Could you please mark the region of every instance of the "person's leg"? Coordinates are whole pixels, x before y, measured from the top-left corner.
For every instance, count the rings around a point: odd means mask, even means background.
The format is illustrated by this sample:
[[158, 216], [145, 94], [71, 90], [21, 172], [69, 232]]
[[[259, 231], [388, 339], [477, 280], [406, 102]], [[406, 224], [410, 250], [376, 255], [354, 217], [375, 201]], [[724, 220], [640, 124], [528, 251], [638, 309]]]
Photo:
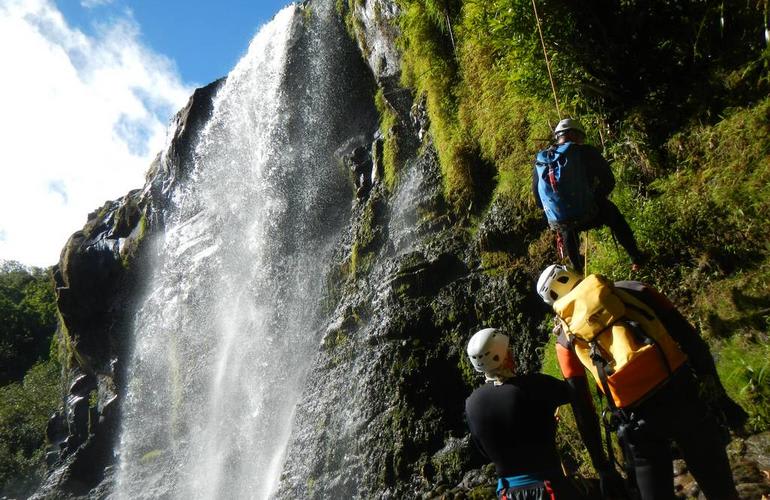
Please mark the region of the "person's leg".
[[639, 249], [632, 231], [630, 227], [622, 214], [614, 203], [607, 199], [601, 199], [597, 201], [598, 210], [597, 219], [603, 225], [608, 226], [617, 239], [620, 244], [626, 251], [634, 264], [642, 264], [644, 259], [643, 255]]
[[733, 500], [738, 498], [733, 477], [719, 425], [704, 402], [698, 396], [696, 383], [691, 377], [683, 381], [678, 391], [676, 411], [679, 415], [672, 424], [673, 436], [689, 469], [707, 499]]
[[562, 242], [566, 255], [575, 271], [581, 274], [583, 273], [583, 259], [580, 253], [580, 233], [572, 227], [560, 226], [558, 230], [561, 236]]
[[627, 448], [628, 460], [630, 460], [641, 500], [671, 500], [675, 499], [673, 484], [673, 471], [669, 440], [662, 434], [643, 421], [637, 428], [629, 432], [622, 437], [625, 441]]

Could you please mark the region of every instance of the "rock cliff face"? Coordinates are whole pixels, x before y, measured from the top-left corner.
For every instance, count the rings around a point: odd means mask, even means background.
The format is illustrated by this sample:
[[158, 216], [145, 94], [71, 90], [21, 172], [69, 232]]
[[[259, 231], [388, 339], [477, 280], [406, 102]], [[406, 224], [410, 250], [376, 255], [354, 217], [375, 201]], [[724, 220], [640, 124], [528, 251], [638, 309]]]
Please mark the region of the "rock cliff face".
[[168, 202], [167, 195], [176, 183], [182, 182], [197, 134], [211, 113], [212, 97], [223, 81], [219, 80], [194, 92], [187, 105], [175, 116], [172, 126], [176, 133], [167, 150], [159, 154], [149, 169], [145, 188], [132, 191], [119, 200], [105, 202], [104, 206], [89, 215], [85, 227], [70, 237], [62, 251], [59, 263], [54, 269], [57, 303], [61, 318], [58, 334], [66, 347], [68, 368], [65, 376], [68, 389], [63, 408], [51, 418], [47, 431], [52, 450], [48, 455], [52, 473], [36, 496], [46, 498], [91, 495], [99, 496], [110, 488], [120, 419], [120, 398], [125, 389], [125, 366], [132, 329], [132, 317], [148, 269], [146, 256], [147, 242], [163, 230], [162, 209]]
[[[493, 276], [483, 270], [479, 250], [491, 244], [525, 247], [496, 225], [494, 213], [474, 235], [469, 230], [468, 219], [455, 216], [445, 205], [437, 158], [425, 132], [428, 122], [408, 91], [398, 87], [399, 56], [395, 48], [397, 6], [394, 1], [367, 1], [348, 13], [359, 47], [388, 103], [398, 118], [395, 128], [381, 132], [398, 136], [404, 163], [394, 189], [382, 182], [382, 138], [364, 148], [374, 169], [374, 187], [358, 199], [338, 200], [353, 207], [350, 224], [336, 253], [336, 263], [329, 271], [323, 339], [299, 408], [278, 496], [287, 497], [309, 492], [312, 497], [357, 496], [363, 491], [399, 496], [429, 491], [438, 483], [457, 485], [469, 469], [482, 464], [469, 445], [462, 417], [462, 404], [475, 379], [462, 357], [466, 337], [481, 325], [495, 325], [519, 334], [516, 346], [522, 367], [537, 365], [535, 349], [544, 340], [536, 333], [541, 311], [528, 292], [530, 277], [525, 272]], [[175, 134], [148, 171], [146, 185], [90, 214], [86, 226], [68, 240], [56, 271], [57, 299], [62, 321], [60, 332], [69, 352], [69, 389], [64, 408], [51, 419], [48, 436], [55, 448], [49, 455], [53, 472], [38, 493], [38, 498], [99, 497], [108, 494], [113, 486], [121, 401], [126, 389], [126, 364], [131, 340], [132, 318], [149, 270], [147, 253], [155, 236], [164, 232], [164, 210], [175, 187], [186, 182], [198, 135], [212, 113], [212, 99], [222, 84], [221, 80], [196, 91], [171, 124]]]

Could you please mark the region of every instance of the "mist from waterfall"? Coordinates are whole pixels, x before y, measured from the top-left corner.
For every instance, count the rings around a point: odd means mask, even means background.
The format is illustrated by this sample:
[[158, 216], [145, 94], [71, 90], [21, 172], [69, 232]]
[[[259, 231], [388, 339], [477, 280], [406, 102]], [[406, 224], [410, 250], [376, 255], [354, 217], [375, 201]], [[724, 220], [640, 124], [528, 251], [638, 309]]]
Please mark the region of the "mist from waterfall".
[[284, 9], [255, 36], [246, 55], [231, 72], [215, 98], [212, 116], [200, 135], [188, 179], [171, 193], [165, 232], [156, 244], [158, 254], [147, 295], [135, 319], [134, 347], [127, 374], [128, 390], [124, 404], [116, 498], [268, 498], [277, 486], [292, 425], [295, 408], [319, 342], [320, 305], [330, 258], [349, 213], [352, 192], [338, 154], [372, 134], [376, 123], [368, 81], [349, 68], [350, 47], [334, 11], [333, 1], [316, 1], [309, 12], [293, 5]]

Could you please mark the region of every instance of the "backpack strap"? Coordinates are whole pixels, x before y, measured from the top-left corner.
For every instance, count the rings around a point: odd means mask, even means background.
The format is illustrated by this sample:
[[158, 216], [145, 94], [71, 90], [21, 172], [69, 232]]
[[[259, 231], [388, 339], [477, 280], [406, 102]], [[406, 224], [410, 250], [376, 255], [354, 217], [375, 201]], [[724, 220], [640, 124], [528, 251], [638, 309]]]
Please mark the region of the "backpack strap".
[[625, 321], [638, 337], [642, 338], [644, 343], [654, 345], [659, 354], [662, 361], [670, 377], [674, 373], [662, 347], [656, 339], [646, 333], [637, 322], [629, 320]]
[[[602, 411], [601, 420], [604, 427], [607, 452], [609, 464], [613, 464], [617, 463], [612, 442], [612, 433], [617, 430], [619, 422], [625, 421], [625, 414], [616, 406], [609, 387], [607, 371], [607, 362], [599, 351], [599, 347], [596, 341], [589, 342], [591, 359], [596, 367], [599, 378], [608, 407], [606, 411]], [[607, 416], [607, 410], [609, 410], [609, 416]]]

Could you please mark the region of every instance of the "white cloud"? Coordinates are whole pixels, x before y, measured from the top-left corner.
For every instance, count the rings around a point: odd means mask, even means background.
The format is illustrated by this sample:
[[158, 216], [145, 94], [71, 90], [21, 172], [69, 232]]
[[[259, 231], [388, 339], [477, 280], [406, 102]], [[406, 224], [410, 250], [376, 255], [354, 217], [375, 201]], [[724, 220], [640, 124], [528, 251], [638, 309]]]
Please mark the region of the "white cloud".
[[50, 0], [3, 0], [0, 4], [0, 66], [3, 70], [0, 85], [3, 104], [0, 108], [0, 248], [0, 259], [14, 259], [31, 265], [46, 266], [57, 262], [60, 251], [70, 234], [82, 227], [88, 214], [109, 199], [115, 199], [144, 184], [144, 174], [154, 156], [163, 146], [168, 120], [186, 101], [192, 90], [182, 84], [171, 61], [141, 45], [137, 24], [129, 16], [101, 27], [95, 36], [89, 36], [69, 26]]
[[113, 3], [113, 0], [81, 0], [80, 4], [81, 4], [82, 7], [87, 8], [92, 8], [100, 6], [107, 5]]

